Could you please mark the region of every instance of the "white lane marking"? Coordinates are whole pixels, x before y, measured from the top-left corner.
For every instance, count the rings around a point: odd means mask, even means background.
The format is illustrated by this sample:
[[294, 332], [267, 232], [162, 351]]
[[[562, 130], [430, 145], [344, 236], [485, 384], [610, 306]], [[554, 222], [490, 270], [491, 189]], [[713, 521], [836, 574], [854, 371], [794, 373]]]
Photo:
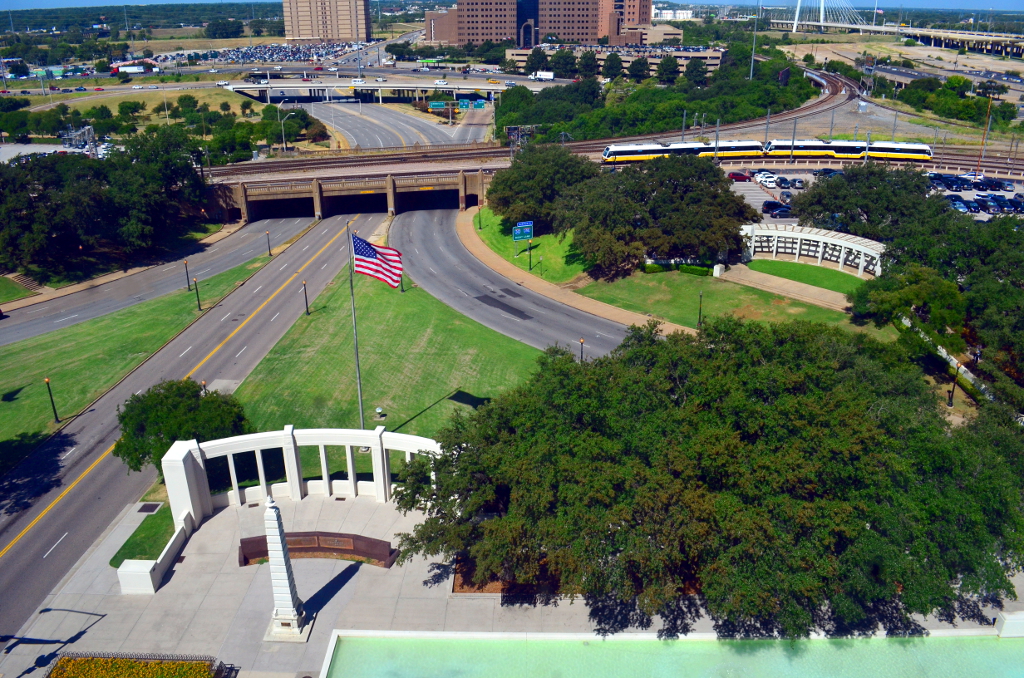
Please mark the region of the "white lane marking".
[[179, 358], [183, 357], [192, 347], [193, 346], [189, 346], [181, 355], [180, 353]]
[[63, 536], [44, 554], [43, 558], [45, 559], [68, 534], [68, 532], [65, 532]]
[[277, 313], [276, 315], [271, 318], [271, 322], [273, 322], [280, 313]]
[[323, 232], [320, 234], [326, 234], [328, 230], [328, 229], [325, 228]]
[[27, 314], [32, 314], [40, 312], [46, 310], [47, 307], [43, 307], [32, 311], [27, 312]]
[[502, 316], [511, 319], [516, 320], [517, 322], [521, 321], [521, 319], [515, 318], [512, 316], [502, 313], [501, 314]]
[[285, 263], [279, 270], [279, 271], [284, 270], [284, 268], [289, 264]]
[[208, 251], [210, 253], [212, 253], [218, 250], [220, 248], [218, 247], [219, 248], [214, 248]]
[[61, 460], [65, 459], [68, 456], [74, 452], [77, 448], [78, 447], [74, 447], [61, 457]]
[[308, 249], [309, 245], [306, 246], [301, 250], [304, 251], [307, 249]]
[[232, 314], [230, 312], [224, 316], [221, 320], [222, 323], [225, 319], [226, 319]]
[[64, 318], [54, 321], [54, 324], [78, 317], [78, 313], [74, 315], [68, 316]]
[[243, 253], [243, 255], [246, 254], [250, 253], [255, 250], [251, 249]]
[[162, 272], [170, 270], [176, 267], [174, 266], [170, 266], [170, 267], [163, 269], [162, 268]]
[[197, 273], [196, 275], [199, 275], [209, 271], [210, 270], [212, 269], [208, 268], [204, 270]]
[[321, 271], [322, 270], [326, 267], [329, 262], [327, 262], [321, 267]]
[[255, 290], [253, 294], [257, 293], [261, 288], [262, 290], [262, 285]]
[[457, 289], [466, 296], [468, 297], [469, 295], [460, 288], [456, 287], [456, 289]]
[[417, 253], [418, 255], [419, 253], [419, 252], [418, 248], [414, 248]]
[[602, 336], [608, 338], [612, 338], [608, 335], [605, 335], [599, 332], [596, 332], [597, 337], [598, 336]]
[[247, 345], [238, 353], [235, 357], [237, 358], [246, 350], [247, 346]]
[[437, 275], [437, 273], [433, 268], [428, 266], [429, 270], [436, 275]]

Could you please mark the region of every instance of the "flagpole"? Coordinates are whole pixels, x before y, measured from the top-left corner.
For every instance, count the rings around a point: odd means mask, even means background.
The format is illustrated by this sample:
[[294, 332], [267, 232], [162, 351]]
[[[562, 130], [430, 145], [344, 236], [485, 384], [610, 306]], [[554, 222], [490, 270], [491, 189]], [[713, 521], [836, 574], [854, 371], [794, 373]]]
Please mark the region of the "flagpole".
[[354, 233], [350, 232], [349, 242], [350, 260], [350, 294], [352, 315], [355, 359], [355, 367], [357, 382], [357, 395], [359, 407], [360, 424], [360, 428], [365, 429], [363, 404], [358, 346], [358, 339], [356, 315], [356, 309], [354, 297], [354, 243], [353, 239]]

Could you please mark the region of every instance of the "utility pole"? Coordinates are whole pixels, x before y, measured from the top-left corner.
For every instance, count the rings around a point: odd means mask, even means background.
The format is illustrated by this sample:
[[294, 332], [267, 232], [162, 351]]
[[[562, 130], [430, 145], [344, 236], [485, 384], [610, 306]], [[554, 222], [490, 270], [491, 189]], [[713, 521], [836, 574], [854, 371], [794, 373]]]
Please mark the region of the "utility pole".
[[863, 164], [867, 164], [869, 158], [871, 138], [871, 131], [867, 131], [866, 144], [864, 160]]
[[898, 111], [894, 111], [894, 118], [892, 130], [892, 136], [891, 141], [895, 143], [895, 138], [897, 125], [898, 115]]
[[750, 71], [748, 81], [753, 79], [756, 50], [756, 41], [758, 21], [760, 12], [761, 11], [760, 0], [758, 0], [757, 11], [756, 9], [753, 37], [752, 51], [750, 65]]
[[795, 147], [795, 141], [796, 137], [797, 125], [798, 120], [794, 117], [793, 126], [792, 139], [791, 144], [790, 163], [793, 163], [794, 159]]
[[716, 120], [715, 143], [714, 158], [714, 162], [717, 164], [718, 159], [719, 141], [720, 117]]
[[770, 121], [771, 109], [770, 106], [767, 110], [766, 122], [765, 133], [765, 139], [764, 144], [767, 145], [769, 140], [769, 131]]
[[681, 142], [685, 142], [685, 135], [686, 123], [687, 111], [684, 109], [682, 124], [681, 135]]
[[830, 126], [829, 135], [829, 140], [832, 141], [833, 139], [833, 130], [835, 113], [835, 109], [833, 107], [831, 114]]

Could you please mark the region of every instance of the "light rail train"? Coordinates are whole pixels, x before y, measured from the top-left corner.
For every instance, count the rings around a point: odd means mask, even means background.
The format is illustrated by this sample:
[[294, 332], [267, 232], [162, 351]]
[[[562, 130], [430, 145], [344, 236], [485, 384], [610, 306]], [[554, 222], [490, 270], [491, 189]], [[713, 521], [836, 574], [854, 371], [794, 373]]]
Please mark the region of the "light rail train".
[[864, 159], [866, 153], [870, 159], [892, 160], [929, 161], [932, 157], [932, 149], [928, 144], [892, 142], [875, 142], [851, 141], [809, 139], [805, 140], [771, 140], [766, 145], [754, 140], [720, 140], [717, 145], [713, 142], [684, 142], [668, 144], [633, 144], [611, 145], [606, 147], [602, 155], [602, 163], [640, 162], [658, 157], [685, 155], [714, 158], [756, 158], [777, 157], [847, 159]]

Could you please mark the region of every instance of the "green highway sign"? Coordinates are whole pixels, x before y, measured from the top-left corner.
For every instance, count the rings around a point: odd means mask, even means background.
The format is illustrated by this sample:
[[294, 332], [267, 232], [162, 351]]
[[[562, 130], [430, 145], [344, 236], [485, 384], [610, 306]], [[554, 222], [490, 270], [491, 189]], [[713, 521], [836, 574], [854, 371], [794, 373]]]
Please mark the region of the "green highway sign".
[[484, 109], [486, 104], [487, 103], [483, 100], [478, 100], [473, 102], [473, 108], [476, 109]]
[[468, 100], [463, 99], [458, 101], [458, 108], [461, 109], [469, 109], [470, 107], [470, 101]]
[[533, 221], [528, 221], [526, 222], [518, 222], [516, 226], [513, 229], [513, 240], [515, 241], [528, 240], [533, 238]]
[[429, 109], [442, 109], [446, 108], [446, 102], [441, 101], [439, 102], [429, 102]]

